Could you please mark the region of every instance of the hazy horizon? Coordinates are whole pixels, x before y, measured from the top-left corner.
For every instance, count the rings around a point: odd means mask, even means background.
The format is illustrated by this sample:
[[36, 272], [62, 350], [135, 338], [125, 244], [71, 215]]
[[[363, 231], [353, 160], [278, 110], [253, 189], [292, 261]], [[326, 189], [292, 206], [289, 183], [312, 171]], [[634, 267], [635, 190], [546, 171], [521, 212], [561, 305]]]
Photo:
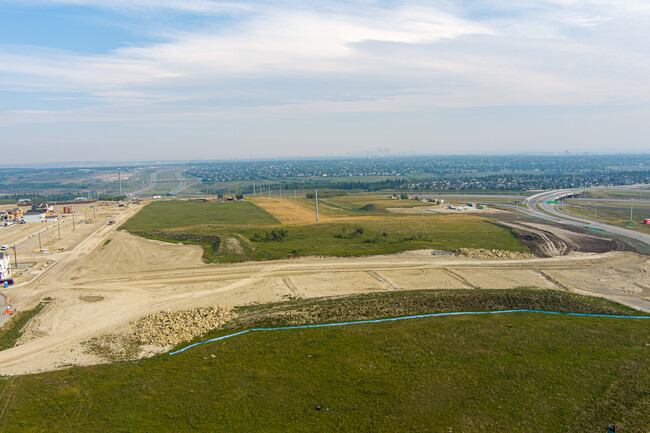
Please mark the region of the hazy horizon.
[[648, 56], [650, 5], [642, 0], [568, 2], [556, 0], [499, 1], [486, 5], [472, 1], [430, 3], [419, 1], [294, 2], [282, 0], [240, 2], [205, 0], [184, 1], [0, 0], [0, 143], [8, 149], [1, 165], [43, 164], [68, 162], [210, 160], [339, 157], [388, 146], [392, 155], [551, 153], [645, 153], [648, 147], [650, 108], [650, 64]]
[[334, 155], [314, 156], [316, 155], [294, 156], [284, 155], [269, 157], [255, 157], [212, 159], [190, 159], [114, 160], [81, 160], [21, 163], [6, 164], [0, 163], [0, 169], [25, 168], [113, 168], [122, 167], [126, 168], [144, 165], [159, 166], [187, 165], [226, 162], [264, 162], [277, 161], [344, 160], [367, 159], [396, 159], [448, 157], [456, 157], [460, 158], [471, 157], [477, 157], [496, 158], [513, 156], [526, 157], [539, 156], [568, 157], [587, 156], [591, 157], [606, 156], [650, 155], [650, 152], [578, 152], [574, 153], [566, 152], [530, 152], [508, 153], [433, 153], [391, 154], [380, 155], [374, 154]]

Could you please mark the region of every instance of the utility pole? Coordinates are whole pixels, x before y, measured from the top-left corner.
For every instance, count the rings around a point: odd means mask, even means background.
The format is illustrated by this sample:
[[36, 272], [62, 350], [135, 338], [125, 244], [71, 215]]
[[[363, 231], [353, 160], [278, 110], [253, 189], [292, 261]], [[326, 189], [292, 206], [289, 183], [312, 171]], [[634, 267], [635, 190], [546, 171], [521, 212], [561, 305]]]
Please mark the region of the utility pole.
[[280, 205], [282, 205], [282, 188], [280, 184], [279, 189]]
[[633, 197], [631, 200], [631, 208], [630, 221], [633, 222]]
[[59, 219], [57, 219], [57, 227], [59, 239], [61, 239], [60, 228]]
[[268, 197], [270, 200], [271, 196], [271, 188], [269, 184], [268, 191]]
[[42, 250], [42, 247], [40, 233], [40, 229], [38, 232], [39, 246], [39, 250], [43, 251]]
[[421, 195], [421, 218], [423, 221], [424, 203], [424, 198], [422, 193]]
[[295, 208], [294, 211], [297, 212], [297, 192], [298, 191], [294, 190], [294, 204]]
[[255, 182], [253, 182], [253, 197], [255, 197]]
[[74, 212], [72, 215], [72, 216], [73, 232], [75, 229], [75, 225]]
[[319, 221], [318, 212], [318, 201], [317, 190], [315, 190], [315, 197], [316, 215], [316, 219], [317, 223]]
[[121, 177], [120, 168], [117, 169], [118, 174], [119, 192], [120, 199], [122, 199], [122, 192], [121, 181]]
[[594, 220], [597, 221], [597, 203], [595, 197], [594, 200]]
[[515, 203], [517, 210], [517, 218], [519, 218], [519, 199], [517, 199], [516, 201], [515, 199]]
[[14, 266], [17, 270], [18, 265], [17, 260], [16, 245], [14, 244], [13, 248], [14, 252]]

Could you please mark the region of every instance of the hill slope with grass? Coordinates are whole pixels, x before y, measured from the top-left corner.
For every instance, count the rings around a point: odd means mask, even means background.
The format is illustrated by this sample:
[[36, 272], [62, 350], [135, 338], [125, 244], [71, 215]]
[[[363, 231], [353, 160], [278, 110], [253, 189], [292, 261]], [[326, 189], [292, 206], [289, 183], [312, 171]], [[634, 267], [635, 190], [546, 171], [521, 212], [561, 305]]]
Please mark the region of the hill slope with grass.
[[[609, 422], [626, 432], [647, 432], [650, 388], [649, 320], [555, 316], [513, 313], [504, 315], [454, 316], [327, 328], [250, 333], [219, 342], [206, 344], [175, 356], [161, 355], [145, 360], [66, 370], [29, 376], [0, 378], [0, 430], [8, 432], [151, 431], [297, 432], [302, 431], [381, 432], [410, 431], [498, 431], [521, 432], [558, 431], [603, 431]], [[635, 311], [606, 301], [556, 292], [522, 290], [514, 291], [402, 292], [367, 295], [340, 299], [304, 300], [239, 308], [239, 320], [212, 336], [234, 332], [247, 326], [279, 326], [289, 323], [324, 322], [342, 319], [469, 309], [534, 308], [631, 315]]]

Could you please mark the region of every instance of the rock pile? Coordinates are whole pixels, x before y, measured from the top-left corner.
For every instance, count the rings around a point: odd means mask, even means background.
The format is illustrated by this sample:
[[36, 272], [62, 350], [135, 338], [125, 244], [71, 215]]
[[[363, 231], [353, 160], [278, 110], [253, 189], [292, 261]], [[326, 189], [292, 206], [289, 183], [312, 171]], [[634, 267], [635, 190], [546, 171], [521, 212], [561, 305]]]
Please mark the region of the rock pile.
[[455, 254], [477, 259], [527, 259], [536, 258], [536, 256], [529, 253], [498, 250], [479, 249], [462, 248], [455, 250]]
[[139, 342], [143, 344], [162, 347], [175, 345], [181, 342], [191, 340], [217, 328], [237, 316], [229, 307], [218, 306], [205, 308], [196, 308], [189, 310], [173, 312], [169, 311], [155, 314], [144, 317], [135, 322], [132, 322], [133, 330], [132, 336]]

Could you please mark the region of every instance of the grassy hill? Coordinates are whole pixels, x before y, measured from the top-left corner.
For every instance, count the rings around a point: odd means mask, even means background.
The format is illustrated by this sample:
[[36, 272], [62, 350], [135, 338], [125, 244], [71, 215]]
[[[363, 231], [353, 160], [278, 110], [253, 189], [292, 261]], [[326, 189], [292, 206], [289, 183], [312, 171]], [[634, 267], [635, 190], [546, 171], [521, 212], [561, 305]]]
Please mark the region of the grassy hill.
[[[29, 376], [0, 378], [0, 430], [5, 432], [182, 431], [267, 432], [385, 432], [408, 431], [467, 432], [490, 431], [527, 432], [552, 431], [604, 431], [608, 422], [627, 432], [647, 432], [650, 403], [650, 357], [648, 353], [649, 320], [556, 316], [514, 313], [505, 315], [455, 316], [329, 328], [250, 333], [219, 342], [206, 344], [174, 356], [162, 355], [146, 360], [66, 370]], [[346, 317], [382, 317], [390, 311], [417, 313], [475, 308], [562, 308], [573, 311], [630, 314], [634, 311], [606, 301], [555, 292], [521, 290], [517, 291], [427, 291], [366, 295], [340, 299], [304, 300], [239, 309], [240, 321], [213, 335], [235, 332], [239, 326], [249, 326], [328, 321]]]

